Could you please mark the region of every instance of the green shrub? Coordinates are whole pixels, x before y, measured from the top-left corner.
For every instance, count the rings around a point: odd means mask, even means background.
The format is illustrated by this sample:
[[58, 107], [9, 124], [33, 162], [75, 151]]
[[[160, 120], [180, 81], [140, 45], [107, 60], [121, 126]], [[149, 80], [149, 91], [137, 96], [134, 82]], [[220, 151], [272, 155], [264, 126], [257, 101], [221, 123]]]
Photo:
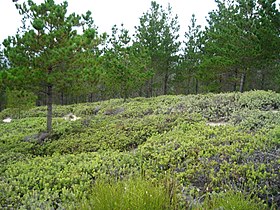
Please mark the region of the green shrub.
[[239, 97], [238, 103], [241, 109], [242, 108], [256, 109], [263, 110], [278, 110], [280, 107], [280, 94], [272, 91], [264, 91], [258, 90], [260, 91], [251, 91], [240, 94], [240, 99]]
[[[256, 91], [247, 93], [233, 93], [179, 96], [162, 96], [154, 98], [144, 98], [128, 99], [126, 103], [118, 99], [108, 101], [64, 106], [54, 106], [53, 133], [50, 138], [41, 143], [31, 138], [45, 129], [45, 123], [46, 107], [37, 107], [21, 113], [20, 119], [13, 119], [11, 123], [0, 122], [0, 203], [2, 209], [61, 209], [66, 208], [68, 204], [74, 208], [94, 206], [93, 187], [96, 180], [103, 180], [98, 183], [103, 189], [112, 187], [117, 188], [122, 185], [134, 182], [141, 184], [141, 180], [127, 180], [131, 176], [140, 174], [147, 178], [146, 183], [153, 182], [156, 189], [161, 189], [162, 185], [158, 185], [159, 181], [171, 175], [182, 189], [177, 192], [180, 196], [180, 208], [185, 208], [189, 206], [191, 199], [202, 198], [212, 192], [222, 192], [230, 186], [235, 186], [236, 191], [242, 189], [246, 195], [252, 193], [271, 205], [280, 206], [279, 194], [280, 188], [279, 126], [280, 121], [278, 105], [279, 95], [273, 92]], [[63, 116], [70, 112], [82, 118], [74, 122], [64, 120]], [[7, 109], [0, 113], [0, 119], [8, 115], [11, 111]], [[220, 126], [208, 122], [228, 122]], [[122, 182], [114, 182], [117, 180], [126, 180]], [[249, 202], [259, 202], [253, 199]]]
[[280, 125], [280, 112], [267, 111], [263, 111], [256, 109], [251, 109], [245, 108], [247, 109], [239, 110], [238, 112], [234, 112], [232, 115], [230, 122], [234, 125], [238, 125], [242, 127], [242, 129], [249, 131], [257, 131], [263, 129], [269, 130], [274, 128], [275, 126]]

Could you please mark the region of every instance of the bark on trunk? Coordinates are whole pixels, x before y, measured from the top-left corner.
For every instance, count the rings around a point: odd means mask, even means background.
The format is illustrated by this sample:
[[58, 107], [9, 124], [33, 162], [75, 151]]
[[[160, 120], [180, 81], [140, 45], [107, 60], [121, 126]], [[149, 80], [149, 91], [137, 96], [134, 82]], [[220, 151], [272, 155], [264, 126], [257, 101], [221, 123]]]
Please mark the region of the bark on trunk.
[[[220, 85], [219, 86], [219, 92], [222, 92], [223, 90], [223, 82], [222, 75], [220, 75], [219, 80]], [[224, 89], [226, 89], [225, 86]]]
[[147, 83], [147, 88], [146, 97], [148, 98], [153, 96], [153, 89], [154, 79], [153, 78], [155, 77], [152, 77]]
[[168, 83], [168, 77], [169, 79], [168, 73], [165, 73], [164, 80], [164, 85], [163, 94], [166, 95], [167, 95]]
[[[47, 109], [47, 132], [49, 135], [52, 131], [52, 112], [53, 96], [53, 85], [51, 84], [47, 84], [47, 97], [46, 101]], [[53, 67], [49, 67], [48, 70], [48, 75], [50, 75], [51, 74], [53, 69], [51, 68]]]
[[[189, 95], [190, 94], [192, 90], [191, 89], [191, 77], [188, 77], [187, 81], [186, 90], [184, 93], [187, 95]], [[184, 86], [183, 87], [184, 89]]]
[[265, 88], [265, 75], [266, 74], [262, 73], [261, 82], [261, 89], [264, 90]]
[[241, 93], [244, 92], [244, 87], [245, 83], [246, 75], [245, 73], [242, 73], [240, 83], [240, 91]]
[[3, 103], [2, 105], [2, 99], [0, 102], [0, 110], [1, 112], [4, 108], [3, 109], [4, 105]]
[[195, 93], [198, 94], [198, 80], [199, 79], [195, 78]]
[[237, 84], [238, 72], [236, 68], [235, 71], [235, 75], [233, 87], [233, 91], [236, 92], [237, 90]]
[[48, 85], [47, 88], [47, 133], [51, 133], [52, 131], [52, 112], [53, 96], [53, 90], [52, 92], [53, 87], [52, 85]]
[[92, 93], [90, 93], [89, 98], [89, 102], [92, 103], [93, 102], [94, 94]]
[[60, 96], [60, 104], [63, 105], [64, 105], [64, 93], [62, 92]]

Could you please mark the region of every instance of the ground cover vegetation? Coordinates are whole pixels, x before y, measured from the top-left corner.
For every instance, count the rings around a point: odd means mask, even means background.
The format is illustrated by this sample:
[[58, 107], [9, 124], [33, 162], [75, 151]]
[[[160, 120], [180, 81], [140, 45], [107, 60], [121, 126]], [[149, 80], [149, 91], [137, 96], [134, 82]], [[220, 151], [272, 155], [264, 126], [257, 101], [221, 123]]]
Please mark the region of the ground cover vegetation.
[[[9, 116], [13, 118], [11, 123], [1, 123], [0, 130], [1, 157], [0, 182], [1, 192], [0, 196], [1, 208], [8, 209], [12, 208], [76, 209], [152, 209], [216, 209], [220, 207], [226, 209], [242, 209], [246, 206], [250, 209], [277, 209], [280, 205], [279, 187], [280, 173], [280, 95], [274, 92], [260, 91], [253, 91], [242, 93], [232, 93], [197, 95], [162, 96], [150, 98], [137, 98], [129, 99], [125, 102], [121, 99], [61, 106], [54, 106], [54, 121], [53, 132], [45, 139], [39, 139], [37, 135], [45, 130], [45, 114], [47, 107], [35, 107], [23, 112], [19, 115], [11, 109], [6, 109], [0, 113], [0, 118], [3, 119]], [[66, 120], [62, 117], [71, 112], [81, 118], [75, 121]]]
[[15, 35], [5, 39], [0, 51], [0, 193], [0, 204], [3, 209], [213, 209], [275, 209], [280, 208], [280, 154], [280, 113], [279, 77], [280, 15], [276, 0], [216, 0], [217, 9], [209, 13], [207, 27], [201, 28], [194, 14], [184, 38], [179, 36], [178, 16], [172, 13], [171, 4], [166, 9], [153, 0], [149, 10], [143, 13], [133, 35], [123, 26], [113, 25], [111, 33], [100, 33], [92, 18], [90, 11], [80, 15], [67, 12], [68, 2], [56, 4], [54, 0], [45, 0], [41, 5], [29, 0], [22, 4], [15, 2], [16, 8], [22, 17], [22, 26]]

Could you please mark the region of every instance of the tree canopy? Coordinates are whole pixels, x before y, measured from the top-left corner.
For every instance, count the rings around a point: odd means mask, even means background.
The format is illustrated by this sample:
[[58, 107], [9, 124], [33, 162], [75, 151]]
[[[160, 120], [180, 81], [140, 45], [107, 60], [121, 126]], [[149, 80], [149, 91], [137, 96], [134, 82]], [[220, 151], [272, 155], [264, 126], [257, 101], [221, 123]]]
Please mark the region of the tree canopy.
[[[256, 79], [262, 83], [269, 74], [267, 68], [273, 69], [271, 64], [275, 63], [278, 56], [279, 60], [279, 48], [280, 44], [279, 33], [279, 11], [275, 8], [276, 1], [237, 0], [235, 1], [216, 1], [219, 9], [211, 12], [208, 21], [209, 25], [204, 32], [205, 41], [204, 46], [204, 54], [202, 62], [202, 66], [204, 69], [205, 79], [211, 78], [212, 82], [219, 91], [226, 89], [236, 91], [238, 86], [241, 93], [246, 89], [252, 89], [258, 84], [252, 84]], [[225, 87], [223, 81], [225, 81], [233, 87]]]
[[171, 6], [169, 5], [166, 11], [161, 5], [152, 0], [150, 10], [145, 13], [140, 18], [140, 25], [136, 29], [136, 34], [135, 34], [137, 42], [138, 42], [148, 50], [149, 55], [151, 58], [151, 64], [150, 68], [153, 70], [154, 76], [150, 82], [149, 86], [150, 92], [146, 95], [153, 96], [153, 87], [158, 85], [159, 94], [168, 94], [168, 84], [175, 69], [174, 68], [175, 63], [178, 62], [178, 55], [180, 44], [178, 40], [179, 36], [179, 31], [180, 27], [178, 23], [178, 17], [177, 15], [173, 17], [172, 10]]

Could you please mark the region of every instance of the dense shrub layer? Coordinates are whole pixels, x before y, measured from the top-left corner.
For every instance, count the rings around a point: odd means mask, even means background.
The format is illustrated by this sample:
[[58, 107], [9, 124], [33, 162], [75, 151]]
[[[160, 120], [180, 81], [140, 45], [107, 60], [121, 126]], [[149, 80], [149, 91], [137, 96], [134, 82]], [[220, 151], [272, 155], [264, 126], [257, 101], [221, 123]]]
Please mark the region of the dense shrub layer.
[[[65, 106], [56, 106], [54, 110], [54, 132], [44, 141], [38, 141], [35, 136], [44, 131], [46, 107], [38, 107], [22, 112], [20, 116], [13, 114], [13, 110], [7, 109], [0, 113], [1, 120], [9, 116], [14, 118], [10, 124], [0, 123], [0, 196], [1, 208], [7, 209], [14, 208], [56, 208], [88, 208], [84, 205], [95, 206], [96, 201], [89, 196], [99, 187], [98, 183], [103, 183], [105, 187], [108, 179], [117, 181], [128, 180], [122, 183], [113, 185], [117, 188], [130, 183], [130, 177], [141, 177], [147, 185], [152, 184], [161, 188], [168, 189], [165, 195], [172, 196], [176, 200], [177, 204], [172, 203], [173, 208], [182, 209], [189, 208], [195, 204], [201, 205], [215, 206], [218, 198], [211, 195], [224, 196], [225, 191], [244, 193], [244, 202], [251, 203], [250, 197], [254, 194], [253, 204], [265, 202], [269, 206], [280, 207], [280, 114], [279, 110], [280, 98], [278, 93], [260, 91], [253, 91], [242, 94], [238, 93], [179, 96], [162, 96], [155, 98], [137, 98], [124, 101], [118, 99], [90, 104], [81, 104]], [[82, 118], [76, 121], [67, 121], [62, 118], [70, 112]], [[161, 180], [171, 180], [172, 187]], [[207, 196], [213, 200], [203, 201]], [[257, 197], [263, 201], [256, 201]]]

